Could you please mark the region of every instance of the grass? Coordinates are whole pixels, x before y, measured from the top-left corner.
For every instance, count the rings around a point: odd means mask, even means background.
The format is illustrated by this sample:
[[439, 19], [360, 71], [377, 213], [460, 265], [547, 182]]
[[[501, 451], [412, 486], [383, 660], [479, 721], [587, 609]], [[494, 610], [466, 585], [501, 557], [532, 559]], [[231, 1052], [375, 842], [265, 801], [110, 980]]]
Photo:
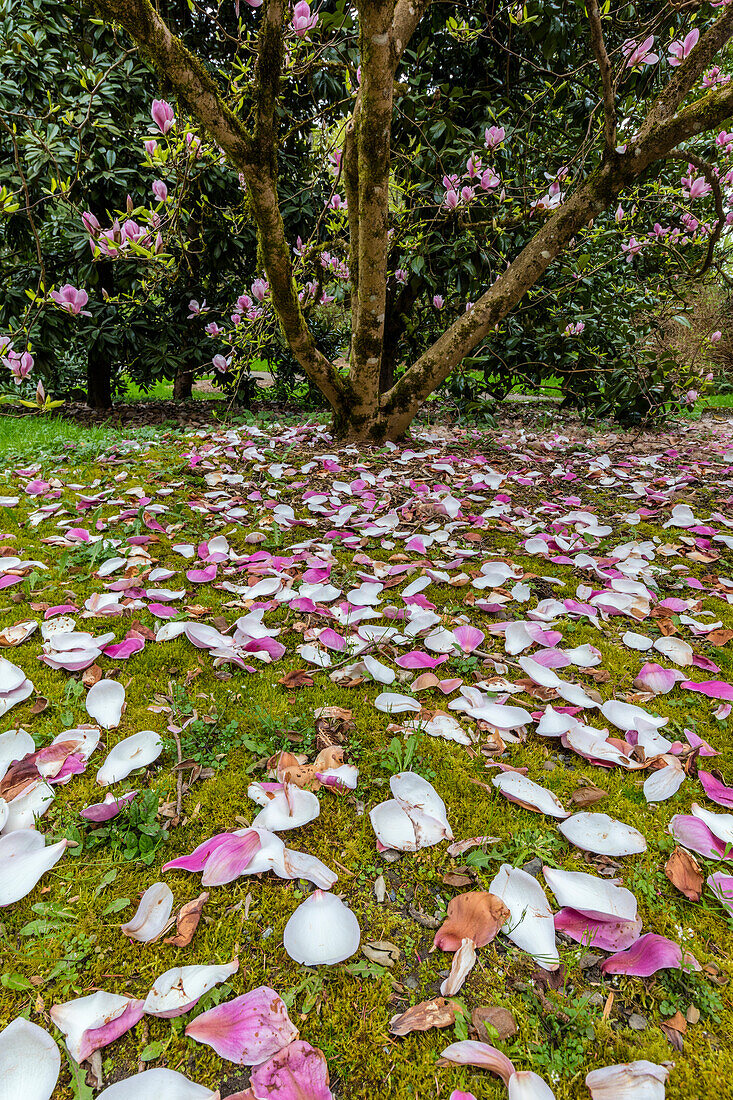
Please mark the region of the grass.
[[[122, 429], [104, 425], [84, 426], [57, 416], [12, 416], [2, 415], [0, 419], [0, 454], [4, 459], [35, 460], [62, 457], [64, 453], [80, 455], [87, 458], [102, 452], [111, 446], [132, 437], [133, 429]], [[135, 429], [134, 434], [136, 439], [151, 440], [155, 435], [154, 429]]]
[[[372, 701], [380, 688], [372, 682], [348, 691], [318, 673], [313, 687], [290, 691], [277, 680], [303, 663], [294, 650], [305, 617], [283, 606], [266, 620], [281, 627], [289, 649], [283, 661], [249, 674], [230, 665], [216, 671], [208, 654], [194, 649], [184, 638], [148, 646], [128, 662], [105, 658], [99, 663], [126, 685], [128, 705], [120, 729], [105, 735], [106, 747], [142, 728], [166, 732], [167, 716], [155, 707], [194, 708], [201, 721], [185, 751], [215, 772], [186, 791], [180, 825], [154, 811], [176, 799], [175, 743], [168, 735], [163, 756], [147, 776], [133, 775], [115, 788], [117, 794], [134, 787], [152, 792], [153, 812], [124, 815], [100, 842], [78, 811], [102, 796], [93, 779], [105, 749], [99, 749], [88, 771], [57, 791], [43, 830], [77, 843], [26, 899], [4, 911], [0, 935], [0, 1026], [22, 1012], [55, 1033], [46, 1013], [53, 1004], [100, 988], [143, 997], [157, 975], [172, 966], [240, 959], [240, 973], [201, 1000], [194, 1013], [264, 982], [285, 996], [303, 1038], [324, 1049], [338, 1099], [448, 1097], [452, 1089], [470, 1090], [482, 1100], [506, 1097], [502, 1084], [481, 1070], [436, 1067], [436, 1056], [462, 1031], [429, 1032], [394, 1041], [387, 1030], [390, 1016], [437, 992], [447, 957], [430, 949], [433, 933], [409, 916], [409, 908], [440, 917], [456, 890], [443, 883], [444, 871], [466, 865], [484, 890], [503, 861], [520, 866], [535, 855], [573, 870], [595, 870], [561, 838], [553, 824], [472, 782], [491, 783], [482, 758], [453, 743], [421, 737], [413, 747], [412, 766], [430, 779], [446, 802], [456, 838], [492, 834], [500, 843], [451, 862], [442, 845], [386, 864], [377, 853], [367, 811], [390, 793], [383, 765], [393, 734]], [[250, 822], [256, 810], [245, 791], [261, 760], [282, 748], [313, 753], [315, 742], [314, 710], [329, 705], [348, 707], [356, 725], [346, 744], [361, 773], [356, 798], [320, 794], [321, 816], [285, 841], [339, 868], [339, 886], [361, 923], [364, 939], [391, 940], [402, 957], [392, 972], [355, 957], [347, 965], [314, 971], [295, 965], [282, 950], [282, 930], [304, 893], [296, 882], [245, 877], [211, 890], [204, 919], [190, 948], [130, 944], [119, 932], [146, 886], [163, 879], [171, 885], [177, 906], [200, 893], [199, 877], [159, 868], [213, 834]], [[569, 975], [562, 991], [539, 993], [529, 957], [500, 938], [483, 950], [460, 999], [466, 1006], [501, 1005], [515, 1013], [519, 1036], [503, 1046], [519, 1068], [534, 1068], [553, 1083], [558, 1100], [585, 1099], [584, 1074], [596, 1065], [639, 1058], [677, 1063], [667, 1089], [668, 1100], [719, 1095], [733, 1068], [730, 1040], [733, 1012], [729, 988], [696, 976], [665, 972], [650, 979], [604, 979], [577, 966], [584, 948], [562, 947]], [[298, 467], [313, 455], [289, 454], [291, 469], [277, 486], [234, 448], [229, 459], [208, 459], [206, 439], [133, 432], [134, 451], [114, 429], [76, 429], [62, 421], [31, 420], [26, 435], [0, 421], [0, 450], [10, 465], [21, 453], [40, 462], [44, 478], [57, 477], [66, 518], [119, 539], [148, 531], [127, 490], [141, 488], [148, 497], [164, 491], [172, 537], [154, 532], [149, 548], [159, 566], [184, 568], [171, 544], [225, 534], [240, 554], [252, 549], [243, 540], [250, 529], [266, 532], [265, 549], [281, 552], [315, 533], [301, 526], [281, 531], [255, 503], [238, 526], [191, 506], [210, 490], [202, 473], [222, 462], [307, 519]], [[620, 873], [639, 899], [644, 928], [683, 940], [704, 964], [714, 962], [727, 975], [733, 951], [731, 923], [712, 899], [695, 905], [676, 892], [661, 872], [672, 846], [665, 825], [674, 812], [687, 812], [698, 788], [691, 781], [659, 808], [646, 804], [638, 775], [602, 770], [566, 754], [554, 762], [557, 746], [532, 735], [524, 745], [510, 747], [509, 757], [566, 801], [586, 775], [609, 792], [599, 808], [641, 828], [650, 843], [646, 854], [625, 860]], [[78, 605], [103, 586], [93, 575], [100, 561], [88, 545], [70, 549], [41, 541], [58, 532], [53, 518], [35, 529], [24, 525], [35, 498], [3, 513], [4, 541], [50, 566], [0, 594], [0, 628], [67, 598]], [[167, 1065], [227, 1093], [244, 1087], [246, 1074], [183, 1036], [187, 1016], [170, 1021], [148, 1017], [102, 1054], [105, 1077], [127, 1076], [144, 1066]], [[8, 655], [27, 672], [49, 707], [35, 715], [28, 700], [5, 721], [29, 729], [38, 747], [86, 719], [82, 693], [68, 687], [79, 680], [38, 662], [36, 637]], [[631, 689], [641, 658], [619, 642], [629, 622], [617, 617], [597, 629], [562, 619], [563, 644], [598, 644], [611, 681], [596, 685], [604, 698]], [[725, 751], [713, 763], [732, 779], [733, 757], [729, 723], [713, 720], [708, 701], [677, 691], [654, 700], [649, 709], [670, 716], [675, 730], [689, 725]], [[530, 573], [550, 573], [574, 589], [579, 579], [571, 566], [543, 562], [522, 552], [514, 536], [491, 526], [483, 531], [482, 557], [507, 557]], [[214, 585], [188, 585], [187, 605], [231, 622], [246, 610], [236, 596]], [[702, 1012], [701, 1024], [689, 1030], [683, 1054], [672, 1050], [658, 1023], [693, 1004]], [[466, 611], [482, 627], [486, 621], [462, 602], [468, 589], [432, 584], [426, 594], [446, 616]], [[79, 620], [81, 629], [114, 630], [119, 641], [136, 619], [153, 628], [152, 614], [138, 610], [121, 618]], [[67, 484], [113, 488], [112, 498], [78, 515], [79, 492]], [[594, 487], [592, 499], [602, 517], [628, 511], [628, 501]], [[733, 679], [732, 654], [695, 638], [695, 647], [719, 661], [722, 679]], [[334, 575], [343, 586], [357, 579], [351, 553], [336, 548]], [[530, 509], [539, 508], [548, 488], [542, 484], [511, 490]], [[703, 603], [733, 627], [733, 607], [705, 596]], [[586, 997], [597, 993], [603, 1003], [613, 989], [616, 1005], [608, 1020]], [[641, 523], [628, 538], [672, 537], [656, 525]], [[635, 1034], [618, 1011], [644, 1014], [650, 1026]], [[0, 482], [0, 495], [18, 495], [22, 483], [8, 470]], [[64, 1067], [56, 1100], [80, 1095]], [[361, 550], [385, 561], [393, 551], [368, 538]], [[381, 873], [391, 894], [387, 903], [377, 904], [372, 885]], [[308, 475], [308, 488], [328, 483], [321, 466]], [[446, 706], [441, 694], [421, 695], [426, 706]], [[712, 567], [685, 560], [691, 574], [702, 576]], [[266, 462], [285, 459], [261, 441]], [[538, 702], [519, 694], [513, 700], [534, 710]], [[192, 469], [186, 455], [195, 449], [203, 462]], [[537, 576], [530, 582], [536, 599], [545, 594]], [[616, 517], [608, 549], [624, 528]], [[459, 674], [453, 658], [440, 672]], [[504, 460], [484, 441], [492, 462]], [[422, 481], [424, 470], [405, 470]], [[650, 619], [639, 629], [654, 633]]]

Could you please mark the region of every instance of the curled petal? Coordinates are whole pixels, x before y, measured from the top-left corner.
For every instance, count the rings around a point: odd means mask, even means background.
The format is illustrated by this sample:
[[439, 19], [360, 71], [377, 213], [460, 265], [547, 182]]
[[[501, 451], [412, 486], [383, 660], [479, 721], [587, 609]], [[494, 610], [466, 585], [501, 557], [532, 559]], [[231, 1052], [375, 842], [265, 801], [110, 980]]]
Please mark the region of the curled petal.
[[591, 1094], [592, 1100], [665, 1100], [665, 1083], [669, 1074], [669, 1068], [643, 1060], [639, 1060], [628, 1064], [614, 1065], [594, 1070], [587, 1074], [585, 1082]]
[[441, 983], [441, 996], [453, 996], [459, 992], [476, 961], [476, 946], [471, 938], [464, 938], [454, 955], [449, 976]]
[[353, 955], [358, 949], [361, 935], [358, 922], [352, 911], [336, 896], [328, 892], [317, 890], [298, 906], [287, 922], [283, 935], [283, 944], [287, 953], [297, 962], [307, 965], [333, 965]]
[[582, 811], [572, 816], [558, 826], [559, 831], [574, 845], [583, 850], [614, 857], [643, 853], [647, 847], [645, 839], [639, 831], [603, 813], [595, 813]]
[[97, 782], [102, 786], [108, 786], [125, 778], [134, 770], [145, 767], [154, 762], [162, 752], [163, 744], [159, 734], [151, 730], [145, 730], [124, 739], [116, 744], [109, 753], [97, 773]]
[[508, 908], [497, 896], [485, 891], [470, 891], [452, 898], [448, 904], [447, 917], [435, 935], [434, 942], [435, 946], [444, 951], [455, 951], [460, 948], [462, 940], [467, 937], [473, 941], [476, 947], [482, 947], [491, 942], [510, 915]]
[[516, 1071], [514, 1066], [507, 1056], [497, 1049], [487, 1043], [465, 1040], [451, 1044], [441, 1052], [441, 1058], [450, 1063], [461, 1065], [469, 1065], [486, 1069], [500, 1077], [507, 1086], [510, 1078]]
[[558, 969], [559, 959], [555, 938], [555, 929], [552, 914], [544, 892], [535, 878], [522, 870], [504, 863], [490, 885], [490, 891], [501, 899], [510, 911], [510, 916], [504, 927], [505, 933], [520, 949], [528, 952], [542, 969], [552, 971]]
[[117, 1082], [105, 1089], [97, 1095], [96, 1100], [220, 1100], [220, 1093], [201, 1085], [197, 1085], [178, 1072], [164, 1068], [154, 1068]]
[[630, 948], [612, 956], [601, 964], [601, 970], [605, 973], [626, 974], [634, 976], [647, 977], [662, 969], [680, 969], [683, 965], [683, 953], [680, 946], [663, 936], [653, 933], [648, 933], [643, 936]]
[[239, 962], [236, 957], [230, 964], [202, 965], [194, 965], [172, 968], [157, 978], [146, 998], [144, 1005], [146, 1013], [164, 1018], [171, 1018], [181, 1015], [191, 1009], [202, 996], [216, 985], [224, 981], [239, 970]]
[[510, 1079], [508, 1085], [508, 1100], [555, 1100], [555, 1094], [543, 1079], [532, 1071], [517, 1071]]
[[133, 918], [121, 927], [121, 931], [132, 940], [139, 942], [153, 942], [162, 934], [166, 927], [173, 905], [173, 893], [165, 883], [160, 882], [154, 884], [146, 890], [141, 899], [137, 910]]
[[64, 839], [45, 848], [44, 837], [32, 828], [13, 831], [0, 837], [0, 906], [5, 906], [15, 903], [31, 892], [43, 875], [55, 865], [62, 856], [69, 842]]
[[554, 917], [555, 928], [577, 942], [592, 948], [612, 952], [622, 951], [633, 945], [641, 935], [642, 923], [640, 919], [628, 920], [599, 920], [569, 908], [562, 908]]
[[125, 688], [116, 681], [108, 679], [101, 679], [89, 689], [86, 699], [86, 709], [91, 718], [97, 722], [103, 728], [109, 730], [117, 727], [120, 722], [125, 703]]
[[274, 1055], [270, 1060], [259, 1066], [252, 1073], [250, 1087], [253, 1100], [270, 1100], [275, 1097], [287, 1100], [333, 1100], [329, 1085], [329, 1075], [325, 1057], [320, 1050], [301, 1040], [297, 1040]]
[[68, 1051], [78, 1064], [88, 1059], [94, 1051], [105, 1047], [136, 1025], [144, 1014], [143, 1001], [120, 995], [99, 991], [91, 995], [53, 1006], [50, 1012], [53, 1022], [64, 1034]]

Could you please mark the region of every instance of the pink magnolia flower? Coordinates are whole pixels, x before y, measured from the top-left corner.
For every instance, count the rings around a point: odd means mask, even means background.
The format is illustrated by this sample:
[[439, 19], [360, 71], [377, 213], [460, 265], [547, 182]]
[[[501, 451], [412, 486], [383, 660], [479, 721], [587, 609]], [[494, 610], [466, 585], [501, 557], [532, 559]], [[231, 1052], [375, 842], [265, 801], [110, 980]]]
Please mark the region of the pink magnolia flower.
[[722, 73], [721, 69], [717, 66], [714, 66], [704, 74], [702, 83], [704, 88], [709, 88], [715, 86], [716, 84], [729, 82], [730, 78]]
[[654, 36], [650, 34], [642, 43], [637, 45], [636, 41], [632, 39], [627, 40], [622, 46], [622, 50], [627, 59], [627, 68], [633, 68], [643, 65], [648, 65], [655, 64], [659, 59], [657, 54], [650, 52], [654, 43]]
[[729, 133], [724, 130], [717, 135], [716, 139], [716, 144], [722, 147], [728, 144], [733, 141], [733, 133]]
[[698, 399], [699, 395], [698, 391], [694, 389], [690, 389], [685, 395], [684, 401], [686, 405], [690, 406], [695, 404]]
[[475, 153], [468, 158], [466, 167], [469, 179], [474, 179], [482, 172], [482, 165], [481, 158]]
[[485, 144], [487, 148], [493, 151], [501, 145], [505, 138], [505, 131], [504, 127], [491, 126], [485, 129]]
[[620, 224], [624, 217], [625, 217], [625, 213], [620, 203], [616, 211], [615, 218], [616, 222]]
[[218, 335], [221, 331], [217, 323], [212, 321], [205, 328], [205, 332], [210, 336], [214, 336]]
[[302, 38], [312, 29], [317, 25], [318, 17], [316, 14], [311, 15], [309, 3], [305, 0], [300, 0], [294, 7], [292, 23], [293, 30], [298, 37]]
[[465, 203], [469, 203], [473, 199], [475, 195], [475, 188], [467, 186], [463, 186], [461, 190], [461, 201]]
[[629, 242], [621, 245], [622, 252], [626, 253], [626, 260], [628, 264], [641, 250], [643, 246], [643, 242], [638, 241], [635, 237], [631, 236]]
[[449, 210], [455, 210], [460, 203], [460, 197], [457, 191], [453, 189], [449, 189], [446, 193], [444, 199], [444, 206]]
[[93, 213], [87, 211], [82, 214], [82, 222], [87, 232], [92, 236], [99, 232], [101, 228], [99, 221]]
[[191, 299], [188, 304], [189, 311], [188, 318], [189, 320], [195, 316], [199, 315], [207, 309], [207, 304], [205, 300], [200, 304], [196, 299]]
[[347, 207], [347, 202], [337, 193], [331, 197], [329, 204], [329, 208], [336, 211], [341, 210], [345, 210]]
[[157, 149], [157, 142], [153, 139], [149, 139], [144, 142], [144, 147], [147, 154], [152, 157], [155, 153]]
[[168, 191], [167, 186], [163, 180], [154, 180], [152, 184], [152, 191], [155, 198], [160, 202], [165, 202], [168, 197]]
[[448, 190], [452, 189], [457, 190], [460, 184], [460, 177], [454, 173], [450, 175], [445, 175], [442, 179], [442, 183], [445, 189]]
[[151, 111], [151, 117], [160, 130], [162, 134], [165, 134], [175, 126], [175, 115], [172, 107], [167, 101], [155, 99], [152, 104]]
[[435, 308], [439, 310], [443, 308], [445, 303], [442, 295], [436, 294], [433, 298], [433, 304]]
[[714, 344], [719, 342], [722, 337], [722, 332], [719, 330], [717, 330], [711, 334], [710, 338], [710, 342]]
[[405, 284], [408, 278], [407, 272], [403, 269], [399, 268], [395, 270], [394, 276], [396, 283]]
[[242, 294], [237, 298], [236, 305], [239, 310], [246, 311], [252, 308], [253, 304], [252, 298], [246, 294]]
[[83, 308], [87, 303], [88, 299], [88, 295], [86, 291], [82, 289], [77, 289], [70, 284], [66, 284], [61, 287], [59, 291], [51, 291], [50, 296], [59, 308], [72, 315], [78, 315], [90, 317], [91, 313]]
[[338, 174], [341, 166], [342, 156], [342, 151], [338, 149], [329, 154], [329, 160], [331, 167], [335, 174]]
[[10, 371], [15, 381], [18, 386], [32, 371], [34, 364], [34, 359], [30, 352], [26, 351], [19, 355], [13, 351], [8, 357], [3, 359], [3, 363]]
[[670, 227], [662, 227], [659, 223], [655, 223], [651, 235], [658, 241], [662, 240], [666, 236], [670, 233]]
[[263, 302], [269, 290], [269, 286], [265, 279], [258, 277], [251, 286], [251, 291], [254, 298], [259, 302]]
[[712, 190], [711, 186], [703, 176], [693, 179], [691, 174], [682, 178], [683, 192], [688, 199], [695, 199], [707, 196]]
[[240, 313], [231, 313], [231, 320], [235, 327], [239, 326], [242, 321], [242, 317]]
[[580, 335], [584, 330], [585, 326], [584, 322], [580, 321], [575, 323], [571, 323], [567, 325], [564, 331], [564, 335]]
[[669, 64], [674, 67], [679, 66], [685, 58], [687, 58], [698, 42], [700, 34], [699, 30], [695, 28], [688, 33], [683, 41], [675, 40], [668, 46], [669, 60]]
[[501, 182], [500, 178], [492, 169], [488, 168], [481, 175], [480, 183], [483, 190], [492, 190], [498, 187]]
[[231, 360], [226, 358], [221, 354], [216, 354], [212, 360], [212, 364], [217, 371], [221, 373], [225, 373], [228, 371]]

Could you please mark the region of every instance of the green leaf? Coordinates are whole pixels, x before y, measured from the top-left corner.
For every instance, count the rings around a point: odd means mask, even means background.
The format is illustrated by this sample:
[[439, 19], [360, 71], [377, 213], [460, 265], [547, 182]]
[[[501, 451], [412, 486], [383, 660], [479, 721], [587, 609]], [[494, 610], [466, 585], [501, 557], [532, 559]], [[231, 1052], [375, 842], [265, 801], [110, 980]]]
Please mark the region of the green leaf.
[[113, 901], [102, 911], [101, 915], [104, 916], [120, 912], [123, 909], [127, 907], [130, 903], [129, 898], [118, 898]]

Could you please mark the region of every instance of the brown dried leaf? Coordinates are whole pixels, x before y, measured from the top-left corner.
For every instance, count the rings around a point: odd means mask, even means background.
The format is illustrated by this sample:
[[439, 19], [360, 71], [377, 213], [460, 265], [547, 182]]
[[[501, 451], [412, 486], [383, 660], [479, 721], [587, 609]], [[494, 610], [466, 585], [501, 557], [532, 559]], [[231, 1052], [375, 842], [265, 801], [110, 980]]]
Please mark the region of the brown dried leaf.
[[191, 943], [201, 918], [204, 906], [209, 897], [209, 892], [204, 892], [197, 898], [184, 904], [177, 915], [176, 924], [176, 936], [164, 939], [164, 943], [180, 947], [186, 947]]
[[511, 914], [500, 898], [486, 891], [471, 891], [455, 897], [449, 901], [446, 919], [438, 930], [434, 939], [435, 946], [444, 951], [455, 951], [459, 949], [464, 938], [470, 938], [478, 948], [490, 943]]
[[515, 1020], [512, 1014], [508, 1009], [498, 1006], [479, 1006], [472, 1011], [471, 1018], [472, 1024], [481, 1041], [493, 1042], [496, 1037], [493, 1032], [488, 1033], [486, 1025], [492, 1028], [497, 1033], [500, 1040], [505, 1040], [517, 1033], [517, 1028]]
[[95, 663], [84, 670], [82, 674], [82, 682], [85, 687], [90, 688], [102, 678], [102, 669]]
[[704, 880], [704, 876], [698, 863], [688, 851], [680, 847], [676, 847], [665, 865], [665, 874], [671, 883], [690, 900], [699, 901], [701, 897]]
[[455, 871], [448, 871], [442, 875], [442, 880], [445, 885], [456, 887], [472, 886], [474, 880], [471, 875]]
[[290, 671], [278, 679], [278, 683], [289, 689], [298, 689], [308, 687], [312, 687], [314, 683], [313, 676], [305, 669], [295, 669]]
[[714, 646], [719, 647], [726, 645], [733, 637], [733, 630], [726, 628], [720, 628], [710, 632], [706, 636], [706, 640], [712, 643]]
[[456, 1013], [452, 1003], [440, 997], [432, 1000], [422, 1002], [393, 1017], [390, 1022], [390, 1032], [394, 1035], [403, 1037], [415, 1031], [426, 1031], [432, 1028], [441, 1028], [451, 1026], [455, 1021]]
[[607, 796], [607, 792], [594, 784], [590, 783], [579, 788], [570, 795], [570, 801], [581, 807], [592, 805]]
[[29, 712], [34, 715], [43, 712], [49, 705], [48, 701], [45, 697], [39, 696], [34, 700]]

